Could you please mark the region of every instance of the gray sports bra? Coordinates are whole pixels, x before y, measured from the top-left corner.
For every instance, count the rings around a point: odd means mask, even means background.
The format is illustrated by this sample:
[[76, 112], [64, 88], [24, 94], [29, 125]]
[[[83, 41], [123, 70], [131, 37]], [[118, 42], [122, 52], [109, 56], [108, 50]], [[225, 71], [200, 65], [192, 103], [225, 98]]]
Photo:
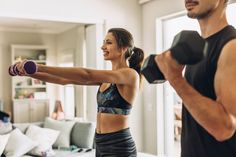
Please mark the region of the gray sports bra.
[[132, 107], [132, 105], [123, 98], [120, 94], [118, 90], [116, 85], [115, 84], [111, 84], [105, 91], [101, 92], [100, 93], [100, 88], [98, 89], [97, 96], [97, 101], [98, 105], [97, 110], [99, 113], [109, 113], [114, 114], [129, 115]]

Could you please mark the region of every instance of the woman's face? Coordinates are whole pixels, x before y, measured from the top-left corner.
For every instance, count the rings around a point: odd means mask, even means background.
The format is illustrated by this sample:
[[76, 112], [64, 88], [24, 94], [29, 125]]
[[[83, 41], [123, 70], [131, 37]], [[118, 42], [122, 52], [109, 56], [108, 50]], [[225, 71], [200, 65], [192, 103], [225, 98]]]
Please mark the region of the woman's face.
[[103, 51], [104, 60], [114, 60], [121, 57], [122, 53], [122, 49], [119, 48], [117, 44], [117, 42], [115, 38], [112, 33], [109, 32], [105, 37], [104, 42], [103, 40], [103, 44], [101, 48]]

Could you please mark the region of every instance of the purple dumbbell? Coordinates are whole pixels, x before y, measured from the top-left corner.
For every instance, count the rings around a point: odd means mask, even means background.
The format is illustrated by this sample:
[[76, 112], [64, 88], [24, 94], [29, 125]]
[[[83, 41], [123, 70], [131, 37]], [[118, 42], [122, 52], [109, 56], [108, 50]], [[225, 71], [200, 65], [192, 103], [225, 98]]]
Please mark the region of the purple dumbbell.
[[[33, 61], [26, 61], [23, 67], [24, 67], [24, 69], [28, 75], [31, 75], [37, 72], [38, 69], [36, 68], [38, 68], [35, 62]], [[13, 65], [12, 64], [9, 68], [9, 73], [12, 77], [13, 76], [19, 75], [19, 70], [18, 70], [16, 65], [17, 65], [17, 63]]]
[[17, 64], [18, 63], [15, 64], [10, 66], [8, 70], [10, 71], [8, 71], [11, 76], [15, 76], [19, 74], [19, 72], [16, 66]]

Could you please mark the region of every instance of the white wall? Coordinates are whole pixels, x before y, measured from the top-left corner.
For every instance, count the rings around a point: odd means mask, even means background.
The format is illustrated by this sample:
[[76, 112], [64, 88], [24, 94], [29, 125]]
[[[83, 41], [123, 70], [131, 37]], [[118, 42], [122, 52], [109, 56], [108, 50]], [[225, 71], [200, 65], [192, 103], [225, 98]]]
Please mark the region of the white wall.
[[134, 34], [136, 43], [140, 46], [141, 42], [141, 8], [137, 1], [138, 0], [75, 0], [25, 0], [21, 1], [17, 0], [0, 0], [0, 16], [20, 17], [23, 18], [52, 20], [61, 21], [75, 22], [86, 23], [101, 23], [105, 20], [106, 24], [106, 28], [115, 27], [124, 27], [131, 31]]
[[[3, 79], [2, 80], [1, 78], [3, 78], [3, 68], [3, 64], [0, 64], [0, 82], [0, 87], [3, 87]], [[0, 46], [0, 63], [3, 63], [2, 50], [2, 46]], [[4, 101], [3, 100], [3, 91], [4, 90], [0, 89], [0, 100]]]

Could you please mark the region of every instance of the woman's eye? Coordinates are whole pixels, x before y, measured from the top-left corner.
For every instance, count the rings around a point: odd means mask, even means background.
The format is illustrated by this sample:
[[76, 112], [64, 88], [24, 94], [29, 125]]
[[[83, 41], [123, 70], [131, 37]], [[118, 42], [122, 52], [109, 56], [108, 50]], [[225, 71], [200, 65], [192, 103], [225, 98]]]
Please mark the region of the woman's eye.
[[112, 44], [112, 42], [110, 41], [104, 41], [103, 44]]

